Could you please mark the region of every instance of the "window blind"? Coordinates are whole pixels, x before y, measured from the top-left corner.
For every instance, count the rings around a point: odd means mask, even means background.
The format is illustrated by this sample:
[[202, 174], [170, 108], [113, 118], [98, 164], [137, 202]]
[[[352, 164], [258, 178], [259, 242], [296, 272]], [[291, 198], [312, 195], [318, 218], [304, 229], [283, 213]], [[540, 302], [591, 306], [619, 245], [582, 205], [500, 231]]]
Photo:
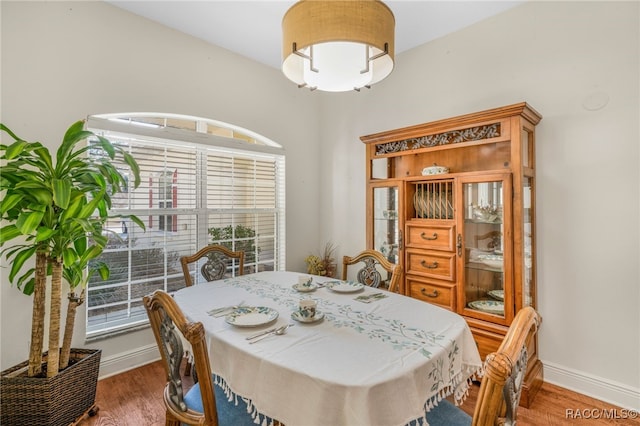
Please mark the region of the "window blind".
[[[89, 122], [92, 131], [102, 135], [132, 154], [140, 168], [141, 185], [135, 189], [130, 185], [124, 192], [113, 197], [111, 215], [136, 215], [145, 223], [146, 231], [142, 230], [129, 219], [115, 218], [108, 221], [107, 228], [109, 242], [99, 260], [110, 267], [110, 277], [103, 282], [97, 274], [90, 279], [87, 290], [87, 339], [139, 326], [147, 321], [141, 298], [157, 289], [172, 292], [185, 286], [179, 257], [192, 254], [207, 244], [222, 244], [233, 250], [245, 250], [245, 273], [281, 269], [284, 265], [284, 168], [285, 160], [284, 153], [277, 154], [270, 145], [261, 153], [253, 144], [250, 150], [243, 149], [242, 141], [234, 149], [227, 140], [217, 146], [220, 136], [198, 135], [199, 142], [193, 142], [184, 131], [181, 139], [167, 139], [164, 132], [156, 138], [147, 128], [144, 135], [124, 131], [119, 123], [115, 131], [107, 120], [94, 120]], [[196, 286], [201, 279], [200, 274], [194, 274]]]

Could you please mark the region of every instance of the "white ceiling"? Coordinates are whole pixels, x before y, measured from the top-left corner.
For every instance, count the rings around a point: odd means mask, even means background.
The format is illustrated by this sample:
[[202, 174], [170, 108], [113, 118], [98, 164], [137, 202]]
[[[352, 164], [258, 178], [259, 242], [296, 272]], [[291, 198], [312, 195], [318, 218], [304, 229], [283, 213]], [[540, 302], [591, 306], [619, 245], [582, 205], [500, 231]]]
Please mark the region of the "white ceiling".
[[[215, 1], [165, 0], [137, 0], [131, 1], [105, 0], [113, 5], [229, 50], [275, 68], [280, 68], [281, 60], [281, 21], [284, 14], [295, 1], [287, 0], [255, 0], [251, 1], [239, 0]], [[399, 53], [463, 28], [520, 4], [527, 0], [501, 1], [461, 1], [389, 0], [384, 2], [393, 10], [396, 21], [396, 30], [395, 51]]]

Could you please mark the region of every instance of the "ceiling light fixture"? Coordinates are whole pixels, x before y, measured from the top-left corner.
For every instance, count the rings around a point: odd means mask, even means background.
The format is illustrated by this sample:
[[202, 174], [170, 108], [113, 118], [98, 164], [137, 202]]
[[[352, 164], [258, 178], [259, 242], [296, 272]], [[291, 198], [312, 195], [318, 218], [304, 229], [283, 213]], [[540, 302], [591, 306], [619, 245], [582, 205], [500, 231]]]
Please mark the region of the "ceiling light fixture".
[[354, 90], [358, 91], [363, 87], [369, 88], [389, 75], [394, 67], [394, 42], [395, 20], [393, 13], [383, 2], [378, 0], [336, 1], [300, 0], [287, 11], [282, 20], [283, 38], [283, 59], [282, 70], [286, 77], [301, 87], [332, 92]]

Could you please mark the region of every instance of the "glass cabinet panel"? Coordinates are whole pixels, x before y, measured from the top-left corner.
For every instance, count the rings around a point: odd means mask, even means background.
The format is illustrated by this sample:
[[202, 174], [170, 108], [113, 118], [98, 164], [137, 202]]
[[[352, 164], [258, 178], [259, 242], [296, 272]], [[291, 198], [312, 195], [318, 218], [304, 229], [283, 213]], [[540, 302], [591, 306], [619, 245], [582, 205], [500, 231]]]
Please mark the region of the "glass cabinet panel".
[[505, 278], [503, 209], [504, 205], [504, 181], [483, 182], [463, 183], [463, 192], [464, 214], [462, 238], [464, 238], [464, 306], [469, 309], [504, 317], [504, 303], [505, 295], [504, 290]]
[[398, 186], [392, 186], [388, 187], [377, 187], [373, 188], [373, 248], [381, 253], [391, 262], [395, 264], [400, 263], [399, 256], [399, 244], [400, 238], [399, 219], [398, 200], [399, 196], [398, 191]]
[[371, 179], [387, 179], [391, 178], [391, 164], [389, 158], [376, 158], [371, 161]]
[[524, 177], [523, 182], [523, 224], [524, 228], [522, 278], [523, 276], [523, 306], [535, 306], [533, 300], [534, 278], [534, 259], [535, 251], [533, 245], [533, 240], [532, 236], [534, 235], [533, 222], [532, 218], [534, 209], [533, 202], [533, 187], [532, 178], [528, 177]]

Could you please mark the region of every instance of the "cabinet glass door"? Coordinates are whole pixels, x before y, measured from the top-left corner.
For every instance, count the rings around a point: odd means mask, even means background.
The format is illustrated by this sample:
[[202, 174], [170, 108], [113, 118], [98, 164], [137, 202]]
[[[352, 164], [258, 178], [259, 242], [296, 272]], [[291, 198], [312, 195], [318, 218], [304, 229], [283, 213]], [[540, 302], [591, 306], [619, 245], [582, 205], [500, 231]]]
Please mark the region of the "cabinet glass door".
[[523, 295], [522, 306], [535, 306], [533, 289], [535, 288], [534, 263], [534, 257], [535, 253], [533, 237], [534, 233], [533, 214], [534, 210], [533, 187], [533, 179], [526, 176], [523, 180], [523, 225], [524, 229], [523, 246], [523, 263], [522, 267], [523, 287]]
[[373, 249], [382, 253], [391, 263], [398, 264], [399, 260], [400, 227], [399, 224], [399, 186], [373, 187]]
[[457, 237], [464, 240], [457, 243], [460, 248], [464, 247], [464, 253], [459, 253], [463, 258], [463, 294], [462, 307], [471, 313], [480, 315], [489, 314], [505, 318], [505, 298], [509, 296], [505, 294], [506, 272], [505, 242], [509, 240], [505, 236], [505, 211], [506, 183], [505, 179], [487, 181], [462, 181], [462, 192], [463, 214], [462, 233]]

